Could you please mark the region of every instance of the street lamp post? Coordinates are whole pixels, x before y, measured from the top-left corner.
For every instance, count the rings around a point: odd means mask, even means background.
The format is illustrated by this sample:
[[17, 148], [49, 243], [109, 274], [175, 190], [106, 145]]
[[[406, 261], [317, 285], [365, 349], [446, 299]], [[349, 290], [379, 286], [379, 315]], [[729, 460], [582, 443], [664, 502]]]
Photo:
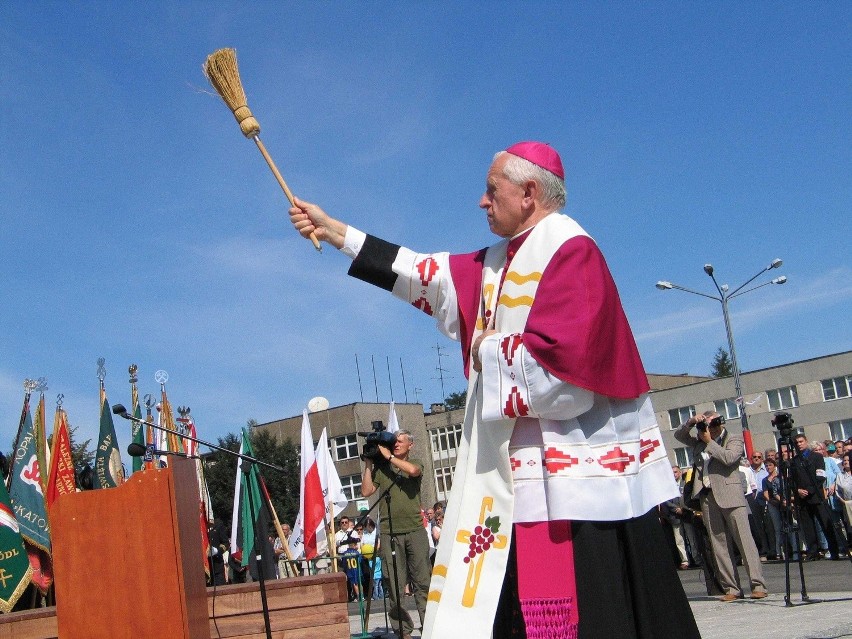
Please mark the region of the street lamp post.
[[729, 301], [734, 298], [771, 284], [784, 284], [787, 280], [786, 276], [781, 276], [748, 289], [744, 288], [747, 286], [762, 274], [776, 268], [780, 267], [783, 263], [781, 259], [776, 258], [771, 263], [733, 291], [729, 292], [728, 284], [719, 285], [714, 275], [714, 267], [710, 264], [704, 264], [704, 271], [712, 280], [718, 292], [718, 296], [707, 294], [674, 284], [668, 281], [658, 281], [655, 287], [661, 290], [669, 290], [674, 289], [708, 298], [717, 301], [721, 304], [729, 349], [733, 368], [736, 397], [735, 401], [739, 409], [746, 453], [750, 460], [753, 449], [753, 446], [740, 384], [740, 371], [737, 360], [729, 311]]

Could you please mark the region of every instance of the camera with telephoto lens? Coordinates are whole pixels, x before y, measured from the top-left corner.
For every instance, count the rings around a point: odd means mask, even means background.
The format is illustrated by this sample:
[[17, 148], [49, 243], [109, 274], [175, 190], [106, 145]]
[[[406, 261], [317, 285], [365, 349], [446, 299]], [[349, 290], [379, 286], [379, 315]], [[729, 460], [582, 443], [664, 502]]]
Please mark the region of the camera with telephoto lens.
[[721, 415], [719, 415], [714, 418], [708, 422], [706, 420], [697, 424], [697, 429], [702, 432], [712, 427], [716, 427], [725, 424], [725, 418]]
[[794, 421], [789, 413], [780, 412], [775, 414], [775, 415], [771, 422], [773, 426], [777, 429], [782, 439], [789, 439], [792, 434]]
[[379, 450], [380, 446], [385, 448], [392, 452], [396, 443], [396, 435], [387, 431], [385, 425], [380, 421], [374, 421], [372, 424], [373, 432], [358, 432], [358, 435], [364, 437], [365, 441], [360, 455], [361, 459], [370, 459], [376, 462], [382, 462], [386, 460]]

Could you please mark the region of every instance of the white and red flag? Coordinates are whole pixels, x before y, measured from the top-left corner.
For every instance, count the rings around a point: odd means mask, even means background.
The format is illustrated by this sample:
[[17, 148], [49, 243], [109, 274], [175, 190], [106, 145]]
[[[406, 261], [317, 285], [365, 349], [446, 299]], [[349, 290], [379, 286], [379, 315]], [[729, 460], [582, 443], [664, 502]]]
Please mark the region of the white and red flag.
[[319, 472], [315, 457], [311, 429], [307, 410], [304, 410], [301, 437], [301, 477], [299, 514], [296, 520], [291, 538], [290, 546], [292, 557], [299, 557], [303, 551], [305, 559], [312, 559], [319, 554], [318, 548], [325, 545], [326, 537], [324, 522], [325, 504]]
[[327, 429], [324, 428], [317, 444], [315, 456], [321, 484], [325, 508], [330, 518], [337, 516], [345, 509], [349, 500], [343, 490], [341, 482], [330, 454], [327, 435]]

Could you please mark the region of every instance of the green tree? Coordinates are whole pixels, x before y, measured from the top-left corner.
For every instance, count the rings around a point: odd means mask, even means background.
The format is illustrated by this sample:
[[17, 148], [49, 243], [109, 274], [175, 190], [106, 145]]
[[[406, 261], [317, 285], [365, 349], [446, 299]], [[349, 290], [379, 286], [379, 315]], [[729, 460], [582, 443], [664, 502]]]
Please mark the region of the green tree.
[[[258, 431], [253, 427], [257, 423], [250, 419], [247, 425], [256, 458], [264, 462], [283, 468], [283, 473], [260, 466], [260, 470], [270, 494], [272, 503], [281, 522], [293, 524], [297, 513], [299, 504], [300, 470], [298, 451], [292, 441], [279, 442], [269, 431]], [[210, 493], [214, 514], [225, 522], [230, 522], [233, 509], [233, 500], [238, 458], [222, 451], [215, 451], [205, 457], [205, 476]], [[238, 452], [240, 447], [241, 434], [230, 433], [223, 437], [218, 438], [218, 445], [231, 451]]]
[[283, 442], [278, 441], [275, 436], [268, 431], [262, 431], [252, 430], [250, 435], [255, 454], [258, 459], [282, 468], [281, 472], [261, 467], [261, 472], [269, 492], [272, 503], [281, 523], [288, 523], [293, 526], [299, 507], [300, 475], [300, 457], [296, 446], [289, 438]]
[[711, 377], [725, 377], [732, 376], [734, 373], [733, 364], [730, 358], [728, 351], [721, 347], [719, 347], [715, 354], [711, 367]]
[[449, 395], [444, 401], [445, 406], [447, 410], [452, 410], [464, 408], [466, 404], [466, 397], [467, 391], [465, 390], [460, 392], [456, 392]]
[[[214, 515], [226, 523], [230, 522], [233, 508], [233, 498], [237, 465], [237, 458], [223, 451], [215, 450], [208, 454], [204, 454], [204, 474], [211, 500]], [[218, 446], [234, 452], [239, 452], [241, 436], [233, 433], [229, 433], [223, 437], [219, 437], [217, 441]]]

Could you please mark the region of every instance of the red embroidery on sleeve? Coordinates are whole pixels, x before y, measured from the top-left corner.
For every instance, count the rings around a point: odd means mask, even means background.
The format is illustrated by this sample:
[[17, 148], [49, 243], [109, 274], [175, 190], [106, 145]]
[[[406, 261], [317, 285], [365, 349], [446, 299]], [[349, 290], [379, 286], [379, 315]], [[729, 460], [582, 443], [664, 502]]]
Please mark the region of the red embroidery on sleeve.
[[508, 366], [512, 366], [514, 355], [517, 350], [523, 343], [523, 337], [519, 334], [511, 334], [501, 340], [501, 351]]
[[427, 286], [432, 280], [439, 269], [438, 263], [430, 256], [416, 264], [416, 270], [420, 276], [422, 285]]
[[433, 314], [433, 310], [428, 300], [424, 297], [420, 297], [412, 303], [414, 307], [419, 309], [431, 317]]
[[504, 405], [504, 414], [508, 417], [513, 418], [526, 416], [529, 412], [529, 408], [524, 402], [523, 398], [518, 390], [518, 386], [514, 386], [511, 391]]

